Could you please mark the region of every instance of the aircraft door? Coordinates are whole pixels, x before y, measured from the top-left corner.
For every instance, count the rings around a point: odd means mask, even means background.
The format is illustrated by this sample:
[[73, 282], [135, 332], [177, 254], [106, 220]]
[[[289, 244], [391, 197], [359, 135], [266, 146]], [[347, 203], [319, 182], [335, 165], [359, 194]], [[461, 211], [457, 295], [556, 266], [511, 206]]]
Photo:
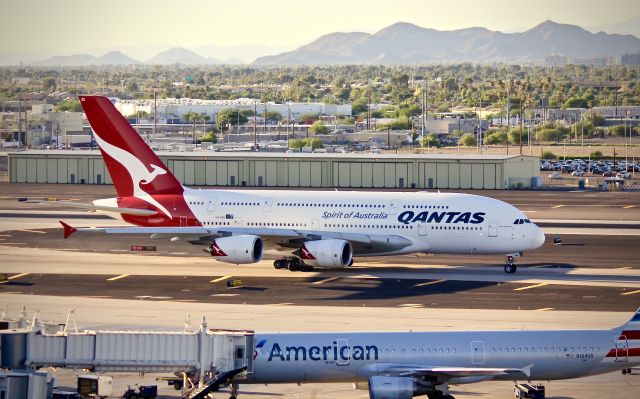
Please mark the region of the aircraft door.
[[472, 364], [477, 365], [484, 364], [485, 361], [484, 344], [482, 341], [472, 341], [471, 346]]
[[235, 345], [234, 352], [234, 368], [237, 369], [244, 367], [247, 363], [246, 349], [245, 345]]
[[208, 201], [208, 206], [207, 208], [208, 212], [213, 212], [216, 210], [217, 202], [217, 197], [210, 197]]
[[399, 200], [395, 199], [391, 201], [389, 209], [389, 213], [390, 215], [394, 215], [398, 213], [398, 210]]
[[497, 223], [493, 222], [490, 222], [488, 225], [488, 236], [491, 237], [497, 237], [498, 235]]
[[269, 212], [272, 210], [272, 206], [273, 200], [269, 198], [264, 201], [264, 206], [263, 208], [264, 212]]
[[336, 339], [337, 355], [336, 364], [340, 366], [346, 366], [350, 364], [351, 349], [350, 349], [348, 339]]
[[623, 336], [615, 336], [615, 362], [628, 362], [628, 342], [626, 336], [622, 335]]
[[426, 236], [427, 234], [427, 224], [423, 222], [419, 222], [418, 225], [418, 232], [419, 236]]

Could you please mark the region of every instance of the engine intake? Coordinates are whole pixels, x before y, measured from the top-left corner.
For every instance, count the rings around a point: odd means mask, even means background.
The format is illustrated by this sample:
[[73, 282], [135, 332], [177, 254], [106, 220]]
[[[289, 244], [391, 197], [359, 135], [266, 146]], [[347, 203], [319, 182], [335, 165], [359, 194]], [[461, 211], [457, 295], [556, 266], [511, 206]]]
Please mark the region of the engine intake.
[[307, 264], [330, 269], [335, 268], [342, 268], [351, 266], [353, 253], [351, 244], [348, 241], [336, 239], [328, 239], [324, 240], [311, 241], [305, 242], [299, 253], [300, 258]]
[[412, 399], [414, 396], [414, 386], [415, 384], [413, 378], [407, 377], [374, 376], [369, 379], [369, 395], [370, 399]]
[[208, 247], [208, 253], [217, 260], [228, 263], [239, 264], [245, 264], [258, 262], [262, 259], [264, 246], [262, 240], [259, 236], [249, 235], [240, 235], [218, 238]]

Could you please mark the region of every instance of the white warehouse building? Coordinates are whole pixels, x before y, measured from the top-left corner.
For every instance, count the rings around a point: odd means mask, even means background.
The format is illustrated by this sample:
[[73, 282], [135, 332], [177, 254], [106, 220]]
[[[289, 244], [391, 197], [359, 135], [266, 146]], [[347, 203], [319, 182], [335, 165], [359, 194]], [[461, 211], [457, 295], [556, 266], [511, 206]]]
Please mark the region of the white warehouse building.
[[[183, 98], [179, 99], [173, 98], [157, 99], [156, 108], [159, 121], [178, 118], [182, 119], [183, 115], [189, 112], [204, 113], [213, 117], [219, 112], [226, 109], [252, 110], [257, 109], [258, 116], [265, 111], [270, 112], [277, 112], [285, 119], [291, 118], [296, 119], [305, 114], [332, 115], [351, 115], [352, 109], [350, 104], [343, 105], [323, 103], [288, 103], [280, 104], [271, 102], [265, 103], [257, 102], [253, 99], [245, 98], [234, 100], [207, 100]], [[115, 98], [113, 101], [116, 108], [126, 117], [133, 116], [142, 111], [153, 116], [154, 100], [123, 100]]]

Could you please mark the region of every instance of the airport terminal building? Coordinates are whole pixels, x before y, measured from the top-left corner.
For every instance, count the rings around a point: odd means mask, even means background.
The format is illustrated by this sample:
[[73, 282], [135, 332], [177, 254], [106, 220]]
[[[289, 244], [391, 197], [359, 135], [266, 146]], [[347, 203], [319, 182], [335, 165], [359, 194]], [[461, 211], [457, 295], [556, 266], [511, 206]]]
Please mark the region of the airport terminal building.
[[[245, 152], [159, 152], [159, 157], [184, 185], [191, 186], [339, 188], [408, 189], [492, 189], [531, 188], [539, 185], [539, 157], [523, 155], [500, 156], [494, 155], [391, 154], [271, 153]], [[107, 184], [111, 184], [111, 179], [99, 151], [58, 151], [45, 150], [9, 153], [9, 180], [13, 183]]]

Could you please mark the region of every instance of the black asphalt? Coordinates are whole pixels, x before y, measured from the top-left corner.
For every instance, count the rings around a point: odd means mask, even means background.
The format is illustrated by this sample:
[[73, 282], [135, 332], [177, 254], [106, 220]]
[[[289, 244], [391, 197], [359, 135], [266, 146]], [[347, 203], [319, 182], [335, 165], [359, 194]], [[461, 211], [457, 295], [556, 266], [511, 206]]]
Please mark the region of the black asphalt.
[[[424, 286], [415, 285], [431, 282], [427, 280], [371, 279], [345, 277], [317, 284], [322, 278], [316, 277], [293, 279], [289, 278], [267, 277], [231, 278], [214, 283], [209, 282], [219, 276], [205, 277], [175, 276], [146, 276], [132, 275], [112, 281], [107, 280], [113, 276], [97, 275], [31, 274], [0, 284], [0, 293], [10, 292], [32, 295], [60, 295], [78, 297], [93, 297], [150, 301], [180, 301], [205, 303], [302, 305], [310, 306], [400, 307], [529, 310], [552, 308], [556, 310], [632, 311], [638, 308], [640, 295], [620, 295], [633, 289], [601, 287], [550, 285], [519, 291], [513, 289], [531, 285], [520, 283], [497, 283], [449, 280]], [[240, 286], [229, 288], [228, 281], [234, 281]]]

